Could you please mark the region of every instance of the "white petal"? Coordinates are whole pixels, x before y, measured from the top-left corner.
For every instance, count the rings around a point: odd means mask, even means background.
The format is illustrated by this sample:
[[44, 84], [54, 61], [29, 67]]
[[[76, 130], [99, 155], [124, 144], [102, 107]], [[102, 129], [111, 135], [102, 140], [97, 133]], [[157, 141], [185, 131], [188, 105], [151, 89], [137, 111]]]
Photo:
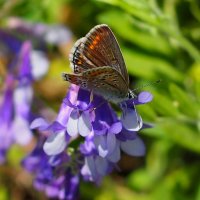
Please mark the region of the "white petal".
[[108, 150], [103, 148], [100, 144], [98, 147], [98, 151], [99, 155], [100, 156], [104, 158], [105, 158], [108, 153]]
[[92, 126], [91, 124], [89, 112], [83, 112], [79, 118], [78, 121], [78, 130], [80, 135], [84, 137], [90, 134], [92, 130]]
[[108, 152], [107, 145], [107, 140], [106, 142], [107, 137], [102, 135], [98, 136], [95, 136], [94, 139], [94, 143], [98, 151], [99, 156], [103, 157], [103, 158], [107, 156]]
[[128, 108], [130, 109], [126, 109], [124, 114], [121, 119], [122, 123], [125, 128], [126, 129], [130, 131], [137, 131], [141, 129], [143, 124], [142, 119], [139, 115], [136, 110], [132, 109]]
[[17, 113], [24, 113], [22, 114], [29, 112], [30, 107], [32, 100], [33, 94], [33, 90], [31, 86], [29, 85], [25, 86], [17, 87], [14, 91], [14, 103], [16, 110]]
[[39, 80], [40, 79], [48, 72], [49, 66], [49, 62], [45, 54], [41, 51], [37, 50], [33, 50], [32, 52], [31, 50], [31, 55], [30, 55], [32, 67], [32, 74], [35, 80]]
[[63, 152], [67, 145], [67, 142], [65, 136], [65, 131], [60, 132], [51, 134], [45, 142], [43, 148], [43, 149], [47, 155], [56, 155], [62, 152]]
[[52, 25], [54, 26], [49, 26], [47, 30], [44, 38], [46, 42], [53, 44], [61, 44], [67, 42], [71, 39], [71, 32], [63, 26], [59, 25]]
[[16, 142], [21, 145], [27, 145], [30, 141], [32, 138], [32, 133], [29, 127], [29, 123], [23, 118], [19, 116], [16, 116], [13, 123], [12, 130], [13, 133], [15, 138]]
[[78, 114], [76, 110], [74, 110], [72, 111], [67, 124], [67, 131], [70, 136], [75, 137], [78, 135]]

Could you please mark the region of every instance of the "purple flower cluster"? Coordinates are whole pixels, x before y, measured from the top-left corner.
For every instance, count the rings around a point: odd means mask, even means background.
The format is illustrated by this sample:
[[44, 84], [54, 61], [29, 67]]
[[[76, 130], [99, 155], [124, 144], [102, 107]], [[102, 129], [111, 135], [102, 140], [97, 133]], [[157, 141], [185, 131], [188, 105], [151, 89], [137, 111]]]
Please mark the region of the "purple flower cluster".
[[61, 26], [57, 27], [59, 34], [55, 34], [55, 27], [42, 24], [30, 24], [17, 18], [9, 19], [7, 28], [0, 28], [0, 59], [5, 60], [5, 72], [6, 70], [4, 86], [0, 94], [0, 142], [0, 153], [0, 164], [5, 162], [7, 152], [13, 143], [17, 143], [21, 145], [26, 145], [32, 140], [32, 132], [30, 128], [30, 122], [33, 121], [33, 115], [31, 109], [34, 93], [32, 86], [33, 82], [41, 79], [48, 71], [49, 65], [49, 61], [44, 50], [47, 46], [46, 43], [55, 45], [59, 45], [64, 42], [69, 42], [71, 38], [71, 32], [67, 29]]
[[[40, 79], [47, 71], [49, 65], [47, 61], [40, 56], [41, 60], [46, 61], [39, 64], [41, 65], [36, 64], [36, 60], [38, 61], [38, 56], [34, 57], [36, 52], [32, 49], [32, 46], [30, 41], [21, 42], [4, 31], [0, 30], [0, 36], [2, 36], [0, 40], [0, 44], [4, 45], [9, 50], [13, 50], [11, 62], [8, 62], [7, 70], [7, 74], [5, 78], [5, 82], [3, 90], [1, 94], [0, 109], [0, 140], [5, 142], [0, 142], [0, 163], [4, 163], [6, 159], [7, 152], [13, 143], [17, 143], [21, 145], [27, 145], [31, 141], [32, 137], [32, 132], [30, 129], [30, 123], [33, 119], [33, 116], [31, 112], [31, 108], [33, 96], [33, 90], [32, 85], [33, 81]], [[7, 51], [0, 51], [3, 53], [6, 55]]]
[[8, 21], [8, 26], [13, 32], [13, 30], [24, 35], [28, 35], [34, 38], [37, 38], [37, 42], [38, 41], [43, 44], [46, 43], [59, 46], [60, 44], [62, 45], [65, 43], [69, 43], [71, 40], [72, 34], [70, 30], [68, 28], [61, 25], [49, 25], [41, 23], [34, 23], [23, 21], [22, 19], [15, 17], [11, 17]]
[[33, 94], [32, 85], [32, 79], [30, 59], [29, 54], [31, 49], [31, 45], [29, 42], [25, 42], [22, 46], [19, 54], [16, 58], [16, 65], [11, 67], [6, 78], [6, 82], [4, 90], [2, 94], [2, 101], [0, 105], [0, 140], [5, 142], [0, 142], [0, 163], [4, 162], [6, 157], [6, 153], [9, 148], [13, 143], [17, 143], [21, 145], [25, 145], [31, 140], [32, 136], [31, 130], [29, 128], [31, 120], [31, 115], [30, 108], [32, 101]]
[[79, 172], [81, 163], [81, 158], [79, 153], [74, 153], [73, 156], [70, 156], [66, 153], [62, 153], [58, 155], [49, 157], [44, 153], [43, 149], [43, 145], [44, 137], [40, 137], [40, 138], [35, 148], [22, 162], [23, 167], [28, 171], [34, 175], [34, 179], [33, 184], [36, 189], [40, 191], [44, 191], [48, 197], [52, 198], [65, 199], [70, 200], [77, 199], [79, 187], [80, 176]]
[[[75, 85], [72, 84], [67, 95], [64, 99], [56, 120], [52, 123], [47, 122], [43, 118], [39, 118], [33, 121], [31, 125], [32, 130], [37, 128], [39, 131], [49, 134], [45, 142], [44, 140], [43, 150], [49, 158], [60, 155], [72, 148], [75, 151], [79, 151], [83, 161], [81, 166], [80, 164], [78, 174], [82, 176], [84, 180], [87, 180], [99, 183], [103, 177], [112, 171], [120, 159], [122, 151], [132, 156], [141, 156], [145, 154], [145, 146], [142, 140], [138, 136], [137, 131], [146, 126], [137, 112], [134, 105], [143, 104], [152, 100], [152, 95], [147, 92], [141, 92], [136, 99], [129, 100], [125, 102], [121, 103], [122, 116], [118, 117], [114, 110], [111, 107], [109, 103], [105, 101], [102, 97], [95, 95], [91, 102], [90, 93], [87, 91], [82, 89]], [[79, 141], [78, 149], [74, 149], [72, 145], [74, 140], [78, 140], [79, 137], [84, 138], [83, 142]]]

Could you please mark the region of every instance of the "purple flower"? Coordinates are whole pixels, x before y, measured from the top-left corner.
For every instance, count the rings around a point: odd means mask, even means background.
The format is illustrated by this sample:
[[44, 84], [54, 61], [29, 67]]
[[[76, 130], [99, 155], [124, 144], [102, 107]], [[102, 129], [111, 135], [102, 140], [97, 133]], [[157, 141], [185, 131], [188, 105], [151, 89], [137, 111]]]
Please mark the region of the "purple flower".
[[91, 133], [93, 132], [92, 122], [93, 122], [95, 118], [95, 113], [93, 109], [92, 111], [93, 106], [90, 102], [89, 98], [90, 96], [85, 95], [85, 93], [86, 91], [80, 89], [78, 92], [78, 94], [77, 99], [75, 103], [71, 102], [69, 98], [65, 98], [64, 102], [70, 107], [73, 108], [73, 109], [70, 114], [69, 119], [66, 125], [66, 129], [69, 136], [73, 137], [77, 137], [79, 135], [85, 137]]
[[14, 81], [12, 76], [9, 76], [6, 81], [7, 89], [6, 87], [4, 97], [0, 109], [0, 140], [5, 142], [1, 142], [0, 145], [0, 163], [4, 162], [7, 150], [9, 148], [13, 141], [11, 124], [12, 124], [13, 117], [12, 116], [13, 110], [14, 108], [12, 100], [13, 96], [13, 91], [12, 86], [13, 88]]
[[80, 175], [79, 171], [81, 160], [79, 153], [73, 155], [73, 158], [63, 152], [63, 153], [56, 156], [48, 156], [44, 153], [43, 148], [44, 137], [41, 136], [34, 150], [28, 155], [23, 159], [22, 164], [24, 168], [28, 171], [33, 174], [34, 178], [33, 184], [36, 189], [40, 191], [44, 191], [48, 197], [68, 200], [73, 200], [77, 199], [79, 187]]
[[6, 54], [10, 53], [15, 54], [19, 52], [22, 44], [22, 42], [15, 37], [10, 33], [8, 33], [8, 31], [0, 29], [0, 39], [1, 53], [0, 51], [1, 55], [2, 53]]
[[[70, 138], [66, 131], [66, 127], [69, 120], [70, 115], [73, 110], [74, 109], [70, 107], [64, 102], [63, 102], [60, 109], [59, 113], [55, 121], [51, 123], [47, 122], [45, 119], [41, 118], [36, 119], [32, 122], [31, 126], [31, 130], [37, 128], [41, 131], [48, 131], [49, 134], [47, 139], [44, 144], [44, 150], [47, 154], [48, 155], [56, 155], [64, 151], [70, 139]], [[78, 90], [79, 88], [75, 85], [71, 85], [69, 92], [66, 98], [70, 100], [72, 102], [76, 102], [77, 98]]]
[[[9, 59], [11, 56], [11, 60], [9, 64], [9, 68], [16, 68], [16, 64], [20, 58], [19, 53], [24, 48], [25, 50], [24, 44], [27, 43], [26, 41], [21, 39], [22, 34], [19, 32], [7, 29], [6, 30], [0, 29], [0, 42], [1, 50], [0, 54], [3, 54], [3, 56], [7, 56]], [[29, 62], [32, 77], [34, 80], [38, 80], [42, 78], [47, 72], [49, 67], [49, 62], [46, 55], [42, 50], [33, 48], [32, 49], [32, 45], [27, 52], [28, 52], [28, 57], [30, 64]], [[30, 34], [27, 34], [26, 37], [28, 40], [27, 35], [31, 36], [30, 35]]]
[[43, 118], [36, 119], [31, 126], [33, 128], [38, 128], [42, 131], [49, 131], [49, 135], [43, 146], [45, 152], [49, 155], [57, 155], [63, 152], [67, 147], [70, 142], [80, 136], [84, 137], [84, 142], [80, 146], [80, 150], [84, 158], [84, 164], [81, 169], [81, 173], [84, 179], [99, 183], [104, 176], [112, 171], [113, 167], [115, 167], [121, 156], [121, 151], [133, 156], [141, 156], [145, 154], [145, 146], [142, 140], [137, 135], [137, 131], [143, 127], [145, 127], [140, 116], [136, 111], [135, 106], [139, 104], [143, 104], [152, 100], [152, 95], [147, 92], [143, 92], [138, 95], [138, 98], [122, 102], [120, 106], [123, 112], [120, 119], [109, 104], [101, 96], [94, 95], [92, 102], [88, 91], [81, 89], [77, 86], [71, 85], [68, 95], [64, 99], [57, 118], [54, 122], [49, 124]]
[[[19, 143], [23, 145], [28, 143], [32, 136], [29, 126], [29, 122], [28, 120], [30, 108], [32, 97], [32, 90], [30, 86], [31, 77], [29, 71], [28, 59], [27, 52], [28, 54], [30, 43], [25, 43], [22, 48], [20, 56], [18, 57], [19, 61], [16, 67], [19, 71], [18, 77], [14, 74], [10, 73], [7, 77], [5, 87], [5, 91], [2, 104], [0, 106], [0, 130], [1, 128], [0, 137], [1, 141], [5, 141], [0, 143], [1, 158], [1, 162], [3, 162], [5, 158], [5, 155], [11, 144], [15, 142]], [[16, 87], [16, 82], [17, 78], [19, 81], [18, 85]]]
[[[133, 103], [135, 104], [139, 104], [150, 101], [153, 97], [148, 93], [142, 92], [137, 100], [124, 102], [121, 106], [123, 110], [123, 120], [119, 121], [115, 113], [108, 104], [104, 104], [99, 108], [96, 109], [96, 117], [93, 123], [93, 128], [94, 132], [85, 138], [85, 142], [81, 145], [80, 150], [85, 156], [85, 163], [81, 171], [84, 178], [91, 181], [100, 182], [103, 177], [111, 171], [116, 164], [120, 159], [121, 150], [129, 155], [134, 156], [141, 156], [145, 154], [145, 146], [143, 142], [137, 135], [135, 131], [137, 122], [133, 121], [135, 121], [138, 115], [133, 107]], [[142, 126], [142, 121], [137, 123], [141, 123], [137, 126]], [[126, 122], [127, 119], [131, 122]], [[104, 111], [105, 112], [101, 112], [100, 109]], [[125, 129], [128, 127], [130, 130]], [[126, 126], [123, 126], [125, 122]], [[147, 100], [147, 95], [149, 97]], [[129, 127], [127, 124], [130, 124]]]
[[31, 45], [28, 41], [23, 43], [19, 52], [15, 59], [15, 63], [10, 67], [8, 73], [4, 87], [4, 91], [1, 104], [0, 105], [0, 130], [1, 128], [0, 137], [1, 141], [5, 141], [0, 143], [0, 162], [2, 163], [5, 161], [6, 153], [10, 147], [13, 143], [17, 143], [21, 145], [25, 145], [29, 143], [32, 138], [32, 132], [30, 129], [30, 122], [32, 119], [31, 107], [33, 96], [32, 81], [33, 83], [34, 77], [32, 71], [33, 67], [32, 66], [30, 55], [31, 51]]
[[36, 37], [39, 41], [43, 41], [46, 43], [55, 45], [59, 45], [65, 43], [69, 43], [70, 40], [71, 42], [72, 35], [71, 31], [65, 27], [61, 25], [50, 25], [39, 23], [32, 23], [24, 21], [22, 19], [14, 17], [13, 17], [8, 20], [8, 27], [12, 30], [18, 31], [19, 32], [24, 35], [31, 35], [32, 37]]
[[80, 148], [81, 152], [85, 155], [84, 165], [81, 170], [81, 174], [82, 174], [85, 180], [93, 181], [99, 183], [103, 177], [112, 171], [113, 167], [115, 167], [117, 163], [120, 159], [120, 156], [121, 150], [128, 154], [128, 155], [135, 156], [141, 156], [145, 154], [145, 147], [143, 142], [140, 138], [136, 136], [136, 133], [134, 139], [127, 139], [126, 141], [122, 141], [112, 136], [110, 137], [108, 133], [107, 135], [94, 137], [95, 138], [86, 139], [86, 141], [82, 144]]

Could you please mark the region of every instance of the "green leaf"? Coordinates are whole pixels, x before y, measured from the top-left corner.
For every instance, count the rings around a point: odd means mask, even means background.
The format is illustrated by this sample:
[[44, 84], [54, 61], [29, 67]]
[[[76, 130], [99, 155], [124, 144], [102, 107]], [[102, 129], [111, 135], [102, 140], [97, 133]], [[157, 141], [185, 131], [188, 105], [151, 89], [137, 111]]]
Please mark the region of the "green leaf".
[[150, 148], [148, 148], [147, 159], [147, 163], [146, 165], [148, 173], [152, 176], [157, 180], [163, 176], [165, 171], [166, 170], [169, 163], [168, 156], [169, 151], [173, 145], [173, 144], [168, 141], [161, 139], [163, 140], [156, 140]]
[[196, 93], [198, 103], [200, 103], [200, 63], [195, 63], [190, 67], [189, 72], [190, 83], [192, 80], [193, 82], [194, 87], [195, 95]]
[[176, 85], [174, 84], [170, 84], [169, 87], [171, 94], [174, 99], [175, 102], [176, 100], [176, 103], [180, 111], [189, 116], [195, 119], [199, 118], [198, 117], [198, 113], [200, 109], [200, 106], [198, 106], [193, 97], [184, 91]]
[[140, 105], [142, 106], [137, 106], [138, 111], [144, 120], [144, 121], [148, 121], [150, 122], [155, 121], [156, 117], [156, 114], [151, 105], [151, 102], [150, 104]]
[[155, 80], [159, 77], [160, 78], [165, 78], [165, 80], [172, 80], [182, 82], [183, 80], [183, 75], [167, 62], [159, 57], [155, 57], [143, 54], [130, 49], [122, 48], [122, 50], [129, 73], [135, 76], [137, 76], [145, 78], [148, 80]]
[[8, 192], [6, 186], [0, 185], [0, 199], [5, 200], [9, 200], [9, 197]]
[[165, 118], [156, 125], [161, 129], [162, 129], [162, 133], [164, 137], [171, 140], [175, 143], [183, 147], [195, 152], [200, 153], [200, 135], [198, 134], [197, 127], [196, 127], [193, 125], [189, 126], [186, 122], [180, 120], [172, 119], [168, 118], [170, 119]]
[[200, 198], [200, 183], [198, 183], [198, 187], [196, 196], [195, 200], [199, 200]]
[[151, 176], [151, 174], [150, 174], [144, 169], [140, 169], [136, 171], [135, 171], [129, 175], [128, 179], [127, 180], [128, 186], [135, 190], [147, 190], [151, 188], [154, 182], [155, 178], [156, 177]]
[[8, 159], [10, 164], [16, 167], [18, 167], [20, 162], [21, 162], [22, 159], [25, 155], [25, 151], [22, 149], [23, 148], [17, 145], [13, 145], [8, 152]]
[[169, 200], [177, 200], [175, 199], [187, 200], [188, 198], [187, 194], [185, 194], [185, 190], [188, 189], [190, 179], [188, 175], [185, 170], [181, 169], [176, 169], [167, 173], [160, 181], [155, 184], [155, 188], [152, 192], [151, 194], [152, 198], [150, 199], [154, 200], [152, 199], [160, 200], [158, 199]]
[[163, 93], [163, 94], [155, 92], [154, 93], [154, 101], [153, 99], [152, 104], [154, 108], [158, 113], [159, 114], [163, 116], [168, 116], [175, 117], [179, 115], [178, 109], [174, 106], [173, 102], [169, 97], [168, 95]]

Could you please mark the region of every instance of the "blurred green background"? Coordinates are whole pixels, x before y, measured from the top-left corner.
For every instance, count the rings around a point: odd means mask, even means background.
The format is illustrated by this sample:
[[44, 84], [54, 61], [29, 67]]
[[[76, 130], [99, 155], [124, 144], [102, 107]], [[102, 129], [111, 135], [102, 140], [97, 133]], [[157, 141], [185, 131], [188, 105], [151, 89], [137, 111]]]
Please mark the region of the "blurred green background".
[[[141, 89], [151, 92], [154, 97], [153, 101], [146, 105], [137, 107], [144, 121], [154, 124], [153, 128], [141, 131], [140, 135], [147, 147], [147, 155], [142, 158], [135, 158], [124, 155], [119, 164], [121, 171], [115, 171], [110, 176], [105, 178], [100, 186], [95, 186], [90, 183], [81, 183], [81, 199], [90, 200], [161, 200], [200, 200], [200, 0], [93, 0], [39, 0], [9, 0], [5, 1], [0, 0], [0, 23], [3, 28], [7, 19], [12, 16], [16, 16], [33, 23], [62, 24], [72, 31], [74, 39], [65, 47], [67, 52], [59, 50], [59, 54], [49, 49], [51, 65], [49, 72], [45, 79], [35, 84], [35, 92], [41, 96], [56, 112], [66, 92], [66, 83], [63, 83], [60, 77], [61, 72], [69, 70], [68, 51], [72, 46], [75, 40], [85, 35], [94, 25], [102, 23], [108, 24], [116, 35], [123, 53], [130, 77], [132, 90], [145, 83], [161, 79], [162, 83]], [[9, 153], [9, 164], [0, 167], [0, 200], [47, 199], [44, 195], [35, 192], [31, 185], [31, 179], [20, 167], [19, 161], [31, 148], [25, 150], [15, 145]]]

